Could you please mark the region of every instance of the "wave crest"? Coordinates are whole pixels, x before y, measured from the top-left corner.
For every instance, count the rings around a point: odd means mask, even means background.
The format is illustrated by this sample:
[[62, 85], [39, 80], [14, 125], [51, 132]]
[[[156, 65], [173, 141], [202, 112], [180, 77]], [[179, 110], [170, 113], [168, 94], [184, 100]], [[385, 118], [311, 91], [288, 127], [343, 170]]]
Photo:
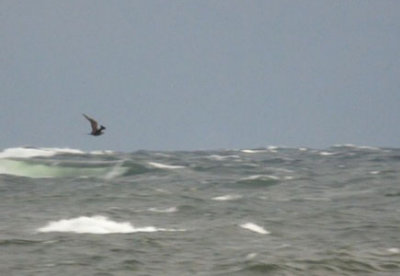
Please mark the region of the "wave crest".
[[0, 158], [21, 158], [44, 157], [49, 157], [53, 156], [57, 154], [84, 154], [86, 153], [82, 151], [77, 149], [65, 148], [44, 148], [24, 147], [17, 147], [13, 148], [9, 148], [5, 149], [1, 152], [0, 153]]
[[113, 221], [106, 217], [102, 216], [95, 216], [89, 217], [84, 216], [76, 218], [68, 219], [64, 219], [56, 221], [51, 221], [45, 226], [36, 230], [39, 232], [69, 232], [81, 234], [123, 234], [141, 232], [153, 232], [166, 231], [170, 232], [181, 231], [185, 231], [185, 229], [173, 229], [159, 228], [152, 226], [143, 227], [139, 228], [135, 228], [131, 223], [127, 222], [117, 222]]

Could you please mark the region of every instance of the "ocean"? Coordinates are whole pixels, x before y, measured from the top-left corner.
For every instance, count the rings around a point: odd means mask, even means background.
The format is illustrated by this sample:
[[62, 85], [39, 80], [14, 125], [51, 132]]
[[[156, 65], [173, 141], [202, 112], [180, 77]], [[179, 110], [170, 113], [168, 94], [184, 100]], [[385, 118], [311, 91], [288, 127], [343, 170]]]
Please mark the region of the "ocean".
[[57, 148], [8, 148], [0, 152], [0, 275], [52, 275], [174, 275], [392, 275], [400, 275], [400, 149], [364, 147], [352, 145], [338, 145], [323, 149], [271, 147], [255, 149], [200, 151], [148, 151], [124, 152], [102, 151], [87, 152], [75, 149]]

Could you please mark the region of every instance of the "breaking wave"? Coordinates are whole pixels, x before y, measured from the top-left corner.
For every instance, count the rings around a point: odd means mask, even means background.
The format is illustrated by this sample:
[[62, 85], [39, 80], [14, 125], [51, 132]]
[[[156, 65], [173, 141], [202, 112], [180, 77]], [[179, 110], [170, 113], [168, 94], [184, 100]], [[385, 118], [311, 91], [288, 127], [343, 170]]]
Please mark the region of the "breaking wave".
[[84, 154], [84, 152], [80, 150], [67, 148], [43, 148], [23, 147], [18, 147], [14, 148], [8, 148], [0, 152], [0, 159], [7, 158], [21, 158], [44, 157], [48, 157], [53, 156], [57, 154]]
[[143, 165], [139, 164], [119, 158], [113, 151], [105, 151], [85, 152], [77, 149], [61, 148], [31, 148], [19, 147], [17, 148], [9, 148], [0, 152], [0, 174], [4, 174], [23, 177], [38, 178], [80, 177], [97, 177], [106, 179], [110, 179], [128, 174], [142, 173], [148, 169]]
[[246, 229], [259, 234], [270, 234], [270, 232], [266, 230], [262, 227], [256, 224], [251, 222], [246, 222], [248, 223], [241, 224], [240, 227], [244, 229]]
[[102, 216], [95, 216], [89, 217], [83, 216], [79, 217], [70, 219], [64, 219], [56, 221], [51, 221], [45, 226], [36, 230], [39, 232], [45, 233], [48, 232], [68, 232], [82, 234], [124, 234], [142, 232], [168, 232], [187, 231], [184, 229], [176, 229], [158, 228], [153, 226], [141, 227], [136, 228], [129, 222], [119, 222], [113, 221], [106, 217]]

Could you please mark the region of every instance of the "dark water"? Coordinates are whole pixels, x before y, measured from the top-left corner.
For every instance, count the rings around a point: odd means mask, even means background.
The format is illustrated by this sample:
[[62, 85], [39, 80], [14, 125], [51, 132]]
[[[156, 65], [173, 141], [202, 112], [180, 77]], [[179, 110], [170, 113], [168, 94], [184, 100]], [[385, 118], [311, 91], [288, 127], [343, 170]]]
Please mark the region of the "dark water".
[[190, 152], [158, 152], [142, 151], [131, 153], [99, 152], [86, 153], [78, 150], [21, 148], [7, 149], [0, 153], [0, 275], [295, 275], [400, 275], [400, 149], [385, 149], [350, 146], [336, 146], [325, 150], [274, 148], [247, 150], [194, 151]]

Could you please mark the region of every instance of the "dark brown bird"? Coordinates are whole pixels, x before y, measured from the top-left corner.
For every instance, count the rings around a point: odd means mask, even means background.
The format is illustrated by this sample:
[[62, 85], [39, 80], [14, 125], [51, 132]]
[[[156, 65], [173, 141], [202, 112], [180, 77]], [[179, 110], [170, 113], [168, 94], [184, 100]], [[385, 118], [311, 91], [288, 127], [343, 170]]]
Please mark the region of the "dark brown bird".
[[102, 131], [106, 129], [103, 125], [100, 125], [100, 128], [98, 128], [98, 124], [97, 121], [90, 117], [85, 114], [81, 114], [90, 122], [92, 130], [90, 134], [90, 135], [97, 136], [102, 135], [103, 133]]

